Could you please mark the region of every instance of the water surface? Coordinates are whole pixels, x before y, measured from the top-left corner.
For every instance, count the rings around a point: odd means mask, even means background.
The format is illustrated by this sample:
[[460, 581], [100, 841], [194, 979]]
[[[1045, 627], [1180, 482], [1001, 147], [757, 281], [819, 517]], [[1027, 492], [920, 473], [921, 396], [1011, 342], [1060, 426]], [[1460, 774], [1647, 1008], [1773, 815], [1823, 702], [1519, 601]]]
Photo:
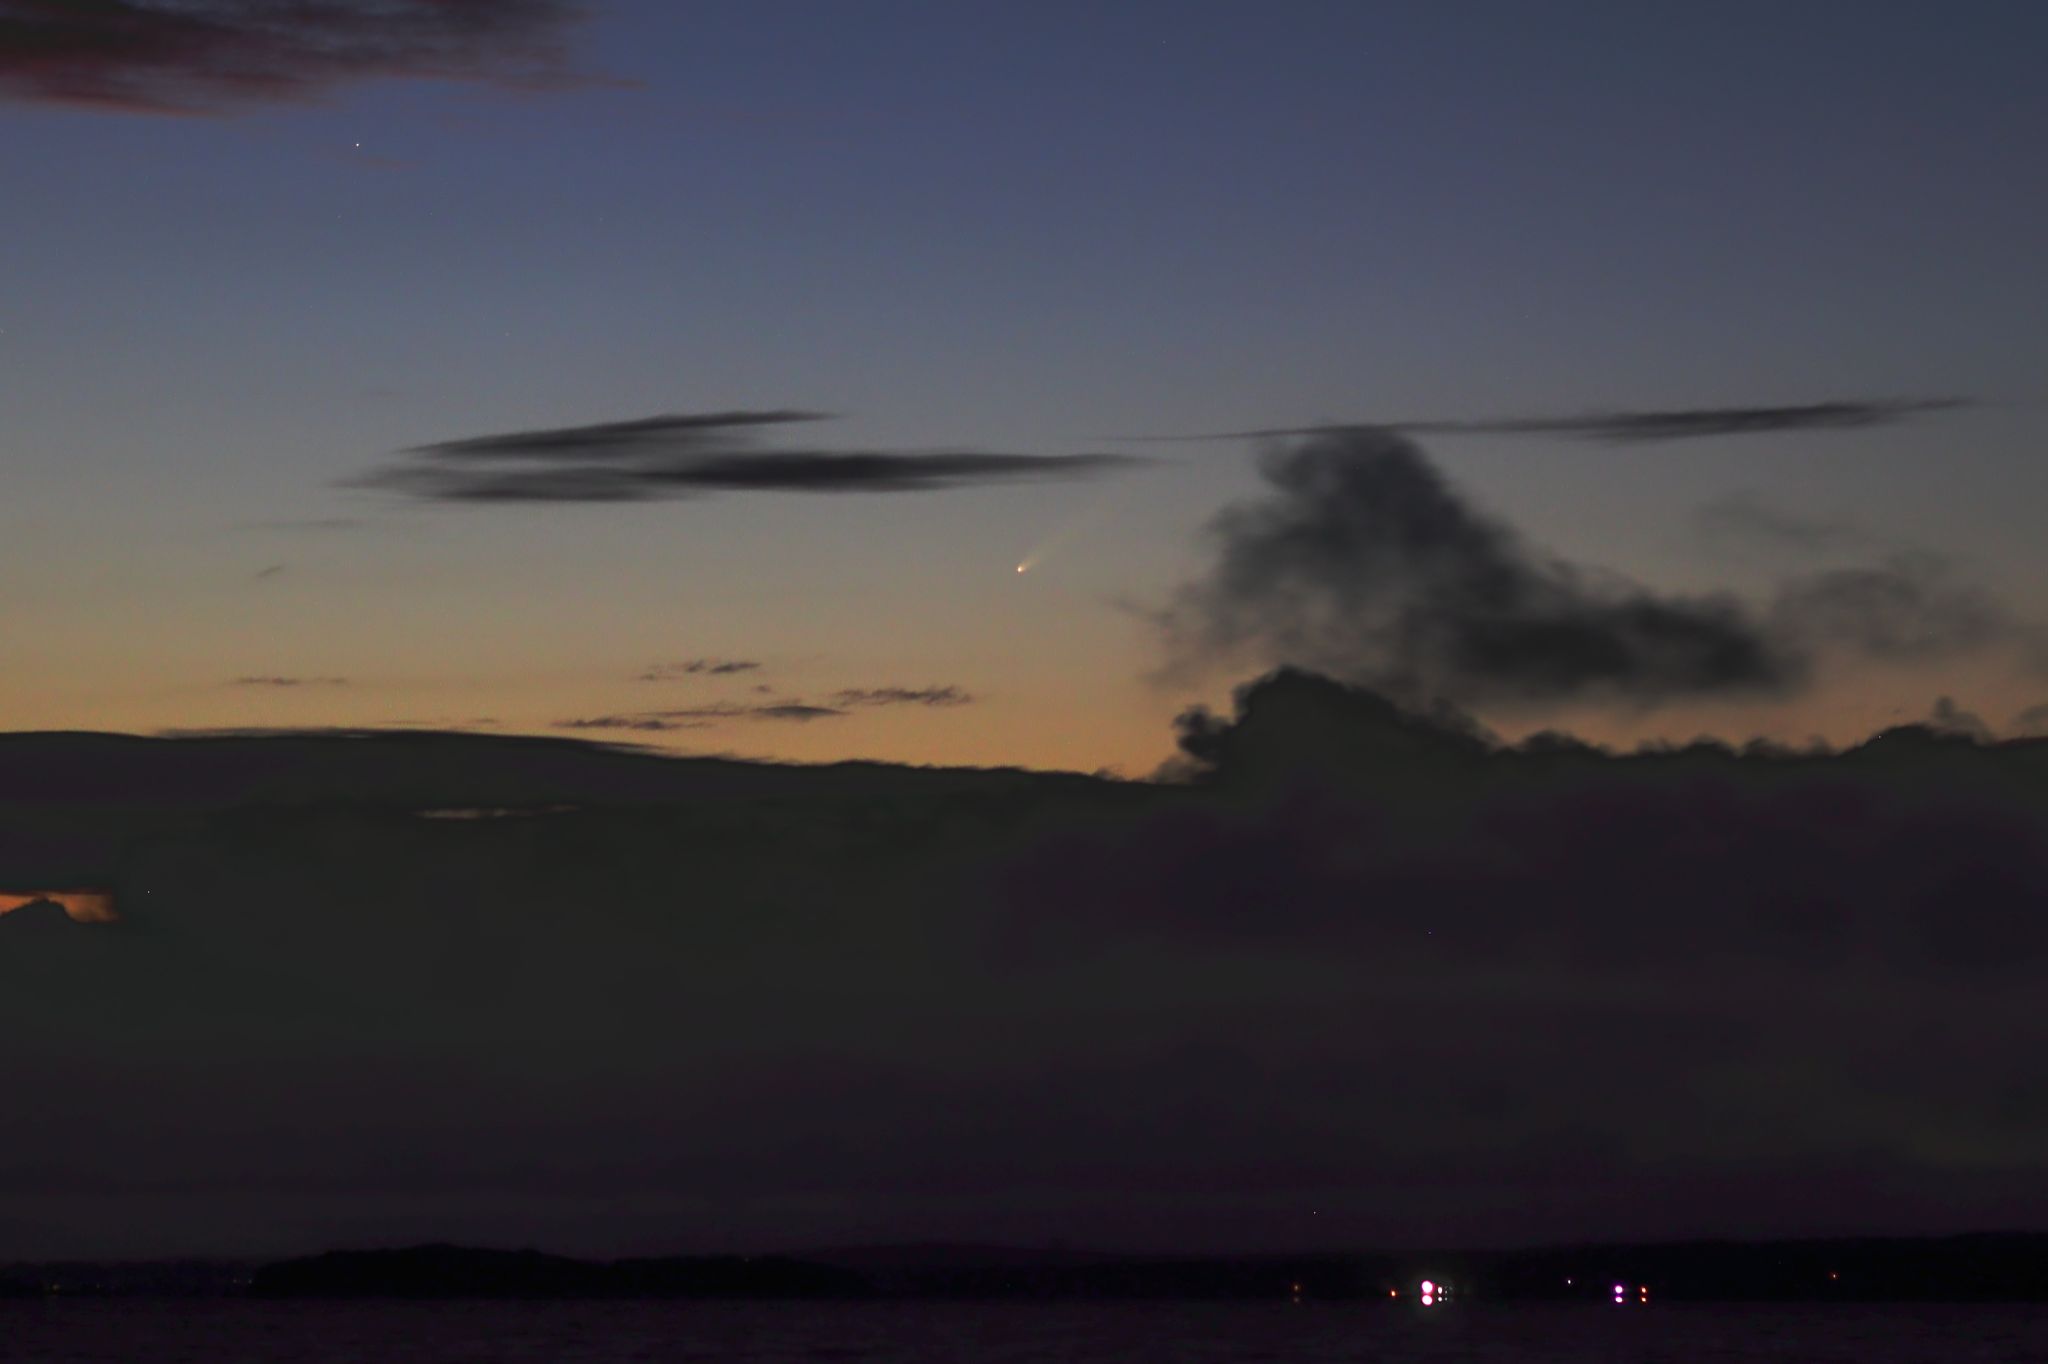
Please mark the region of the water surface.
[[1684, 1364], [1768, 1360], [1815, 1364], [2037, 1364], [2048, 1359], [2048, 1308], [2021, 1306], [1656, 1306], [1649, 1309], [1468, 1304], [1434, 1311], [1373, 1305], [1015, 1304], [749, 1304], [650, 1302], [263, 1302], [228, 1300], [82, 1299], [0, 1304], [0, 1359], [45, 1364], [243, 1364], [486, 1364], [491, 1361], [749, 1361], [753, 1364], [825, 1364], [829, 1361], [1109, 1364], [1113, 1361], [1174, 1361], [1178, 1364], [1320, 1364], [1324, 1361], [1383, 1361], [1387, 1364]]

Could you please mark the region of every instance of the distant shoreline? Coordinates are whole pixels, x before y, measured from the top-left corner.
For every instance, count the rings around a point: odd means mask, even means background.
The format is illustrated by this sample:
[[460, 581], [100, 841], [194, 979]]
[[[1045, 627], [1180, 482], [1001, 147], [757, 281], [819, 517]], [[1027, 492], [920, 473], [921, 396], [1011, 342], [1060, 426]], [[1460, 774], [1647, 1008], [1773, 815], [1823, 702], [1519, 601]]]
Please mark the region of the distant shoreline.
[[1675, 1302], [2048, 1302], [2048, 1233], [1982, 1233], [1948, 1236], [1608, 1244], [1518, 1250], [1174, 1257], [992, 1247], [908, 1246], [764, 1256], [705, 1256], [588, 1260], [531, 1251], [438, 1245], [332, 1252], [262, 1264], [186, 1261], [112, 1265], [70, 1262], [0, 1267], [0, 1297], [187, 1296], [293, 1299], [628, 1299], [788, 1301], [1316, 1301], [1419, 1306], [1425, 1279], [1439, 1308], [1474, 1302], [1578, 1302], [1636, 1307]]

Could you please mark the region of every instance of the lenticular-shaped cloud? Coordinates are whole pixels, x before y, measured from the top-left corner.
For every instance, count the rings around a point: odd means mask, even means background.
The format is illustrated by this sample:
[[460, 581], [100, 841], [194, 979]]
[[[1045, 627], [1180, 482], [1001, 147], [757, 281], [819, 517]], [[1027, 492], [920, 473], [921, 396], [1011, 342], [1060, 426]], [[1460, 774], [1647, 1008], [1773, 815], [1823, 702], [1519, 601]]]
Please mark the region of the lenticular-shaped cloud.
[[407, 458], [354, 479], [351, 484], [441, 502], [621, 502], [740, 492], [901, 493], [1012, 480], [1090, 476], [1142, 462], [1127, 456], [1097, 453], [1046, 455], [973, 451], [896, 451], [758, 448], [752, 441], [758, 429], [822, 419], [819, 414], [790, 410], [667, 415], [630, 421], [499, 434], [432, 443], [402, 451]]

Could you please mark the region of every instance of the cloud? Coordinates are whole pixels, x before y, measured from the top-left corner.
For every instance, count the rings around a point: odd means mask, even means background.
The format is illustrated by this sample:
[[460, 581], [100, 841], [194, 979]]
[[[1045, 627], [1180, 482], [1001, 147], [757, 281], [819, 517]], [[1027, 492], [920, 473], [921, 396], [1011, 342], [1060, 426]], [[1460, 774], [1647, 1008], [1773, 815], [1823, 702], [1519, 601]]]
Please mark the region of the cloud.
[[2012, 731], [2018, 735], [2034, 737], [2048, 737], [2048, 702], [2030, 706], [2020, 711], [2012, 721]]
[[639, 681], [665, 681], [694, 676], [727, 676], [755, 672], [764, 666], [759, 662], [751, 660], [732, 660], [713, 658], [697, 658], [679, 662], [654, 664], [640, 674]]
[[719, 722], [750, 721], [804, 723], [815, 720], [842, 717], [848, 712], [840, 708], [792, 701], [754, 704], [726, 703], [558, 721], [555, 727], [565, 729], [660, 731], [705, 728]]
[[1945, 397], [1928, 399], [1831, 401], [1811, 404], [1597, 412], [1577, 415], [1339, 423], [1153, 439], [1188, 440], [1336, 435], [1374, 431], [1392, 431], [1410, 435], [1476, 435], [1547, 436], [1614, 443], [1636, 443], [1794, 431], [1865, 428], [1898, 423], [1918, 415], [1957, 410], [1975, 405], [1968, 399]]
[[404, 453], [448, 460], [610, 461], [717, 444], [753, 427], [828, 420], [827, 414], [786, 409], [780, 410], [737, 410], [696, 414], [669, 414], [642, 419], [562, 428], [547, 428], [438, 442], [408, 448]]
[[[79, 735], [0, 735], [11, 813], [0, 827], [0, 887], [118, 887], [122, 930], [10, 934], [0, 960], [0, 1088], [37, 1101], [0, 1110], [0, 1146], [35, 1158], [0, 1162], [0, 1257], [244, 1256], [447, 1239], [613, 1255], [939, 1241], [1204, 1251], [1958, 1229], [2048, 1220], [2047, 1017], [2037, 999], [2048, 960], [2048, 744], [1975, 742], [1908, 725], [1835, 755], [1705, 745], [1621, 754], [1565, 743], [1502, 745], [1446, 709], [1423, 714], [1326, 678], [1282, 672], [1180, 727], [1191, 778], [1180, 785], [864, 763], [811, 767], [658, 756], [573, 739], [407, 734], [169, 740]], [[429, 811], [550, 811], [546, 817], [430, 819]]]
[[1988, 724], [1978, 715], [1959, 706], [1952, 697], [1946, 695], [1937, 698], [1925, 723], [1931, 729], [1941, 733], [1956, 735], [1980, 743], [1992, 743], [1997, 738]]
[[566, 730], [617, 730], [655, 732], [701, 728], [708, 727], [704, 722], [692, 722], [666, 718], [660, 715], [608, 715], [561, 720], [554, 723], [555, 728]]
[[334, 87], [365, 80], [399, 78], [467, 81], [530, 89], [573, 84], [565, 47], [569, 28], [585, 7], [565, 0], [173, 0], [0, 0], [0, 97], [138, 113], [218, 112], [315, 97]]
[[893, 687], [843, 689], [833, 695], [834, 704], [845, 707], [867, 707], [908, 705], [938, 708], [947, 708], [970, 704], [978, 699], [955, 684], [917, 688]]
[[1720, 498], [1699, 509], [1695, 518], [1702, 533], [1714, 542], [1737, 542], [1809, 552], [1865, 543], [1868, 537], [1851, 523], [1840, 519], [1805, 517], [1765, 503], [1753, 493], [1743, 492]]
[[846, 712], [840, 708], [799, 702], [779, 702], [754, 704], [720, 704], [658, 712], [667, 717], [720, 720], [726, 719], [807, 722], [813, 720], [843, 716]]
[[1897, 555], [1878, 565], [1840, 569], [1795, 578], [1782, 585], [1769, 608], [1769, 621], [1781, 638], [1811, 647], [1835, 647], [1882, 662], [1910, 662], [1950, 658], [2012, 643], [2037, 652], [2041, 648], [2038, 630], [2017, 620], [1981, 588], [1954, 581], [1944, 561], [1928, 555]]
[[1790, 579], [1760, 605], [1727, 593], [1659, 594], [1617, 575], [1579, 566], [1529, 546], [1507, 526], [1473, 509], [1402, 433], [1376, 429], [1326, 433], [1270, 451], [1259, 462], [1268, 495], [1224, 509], [1208, 528], [1219, 554], [1206, 576], [1184, 586], [1158, 618], [1167, 642], [1170, 676], [1228, 664], [1292, 664], [1348, 679], [1412, 702], [1544, 704], [1593, 699], [1648, 705], [1678, 698], [1786, 695], [1807, 687], [1817, 663], [1829, 654], [1892, 663], [1938, 660], [1998, 648], [2016, 648], [2031, 659], [2048, 656], [2038, 629], [2015, 619], [1982, 590], [1957, 582], [1939, 559], [1912, 555]]
[[[976, 698], [955, 685], [918, 688], [895, 687], [841, 689], [827, 705], [800, 700], [761, 701], [748, 703], [725, 701], [693, 706], [556, 721], [556, 728], [571, 730], [630, 730], [650, 732], [705, 728], [722, 723], [801, 723], [846, 717], [852, 710], [896, 706], [947, 708], [971, 704]], [[677, 676], [714, 675], [744, 672], [757, 665], [749, 663], [702, 659], [675, 666]], [[651, 672], [642, 676], [658, 681], [672, 674]], [[757, 695], [770, 689], [756, 687]]]
[[280, 688], [319, 687], [337, 687], [350, 685], [347, 678], [328, 676], [303, 677], [276, 675], [262, 676], [252, 675], [234, 678], [229, 685], [240, 687]]
[[273, 564], [263, 568], [252, 575], [252, 579], [259, 582], [273, 579], [283, 574], [286, 570], [287, 566], [283, 564]]
[[1263, 456], [1259, 468], [1271, 490], [1263, 500], [1226, 507], [1209, 529], [1221, 552], [1208, 576], [1185, 587], [1161, 618], [1176, 666], [1251, 659], [1298, 664], [1408, 697], [1480, 701], [1556, 701], [1596, 695], [1644, 702], [1696, 695], [1787, 692], [1804, 681], [1804, 660], [1786, 654], [1734, 597], [1664, 595], [1539, 554], [1508, 528], [1476, 512], [1428, 463], [1418, 446], [1395, 431], [1365, 430], [1320, 435]]
[[916, 452], [753, 448], [749, 442], [757, 429], [823, 419], [817, 414], [786, 409], [661, 416], [633, 421], [508, 433], [434, 443], [403, 451], [409, 460], [374, 470], [348, 484], [444, 502], [626, 502], [730, 492], [885, 493], [924, 491], [999, 480], [1088, 476], [1139, 463], [1130, 457], [1108, 454], [1037, 455], [962, 451]]

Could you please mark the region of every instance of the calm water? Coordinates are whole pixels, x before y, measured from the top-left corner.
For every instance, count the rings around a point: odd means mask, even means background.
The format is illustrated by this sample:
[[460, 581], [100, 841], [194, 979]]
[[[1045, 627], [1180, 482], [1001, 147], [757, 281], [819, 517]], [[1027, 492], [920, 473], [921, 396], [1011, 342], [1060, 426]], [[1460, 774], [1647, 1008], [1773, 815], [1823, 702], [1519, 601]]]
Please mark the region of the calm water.
[[1481, 1364], [1654, 1364], [1658, 1361], [1796, 1361], [1800, 1364], [1967, 1364], [2048, 1361], [2048, 1307], [1659, 1307], [1643, 1310], [1584, 1307], [1463, 1307], [1429, 1312], [1374, 1307], [1122, 1305], [761, 1305], [630, 1303], [279, 1304], [111, 1300], [0, 1304], [0, 1360], [237, 1364], [485, 1364], [489, 1361], [755, 1361], [759, 1364], [835, 1361], [1024, 1361], [1308, 1364], [1312, 1361], [1477, 1361]]

